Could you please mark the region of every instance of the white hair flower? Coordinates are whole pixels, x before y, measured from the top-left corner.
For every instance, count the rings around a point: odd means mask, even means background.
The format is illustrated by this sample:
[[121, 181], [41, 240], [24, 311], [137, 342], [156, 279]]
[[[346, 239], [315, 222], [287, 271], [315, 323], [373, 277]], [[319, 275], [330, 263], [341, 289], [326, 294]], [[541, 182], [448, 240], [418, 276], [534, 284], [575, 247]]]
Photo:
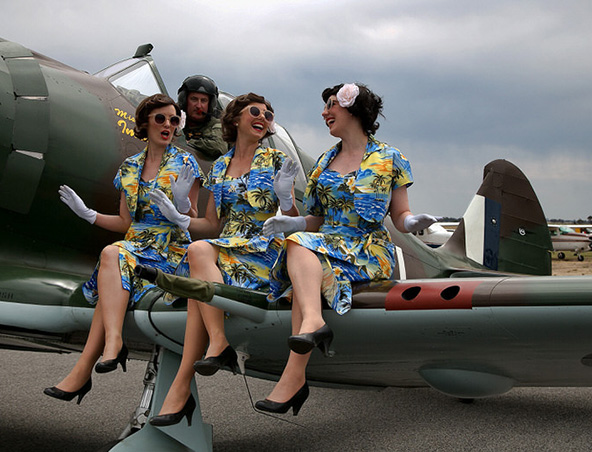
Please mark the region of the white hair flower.
[[268, 128], [269, 133], [273, 134], [276, 133], [276, 127], [275, 120], [272, 120], [269, 125]]
[[349, 83], [343, 85], [337, 93], [336, 96], [340, 106], [345, 108], [349, 107], [353, 105], [359, 93], [359, 87], [355, 84]]

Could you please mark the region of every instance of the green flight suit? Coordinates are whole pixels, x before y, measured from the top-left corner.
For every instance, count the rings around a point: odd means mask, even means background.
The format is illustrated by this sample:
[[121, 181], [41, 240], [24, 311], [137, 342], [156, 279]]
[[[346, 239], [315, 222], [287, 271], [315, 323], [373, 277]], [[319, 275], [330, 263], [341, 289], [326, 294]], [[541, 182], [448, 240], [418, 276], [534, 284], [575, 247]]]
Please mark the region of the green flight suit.
[[183, 130], [186, 143], [204, 156], [209, 160], [214, 160], [228, 151], [228, 145], [222, 138], [222, 130], [220, 120], [211, 116], [208, 121], [191, 128], [186, 126]]

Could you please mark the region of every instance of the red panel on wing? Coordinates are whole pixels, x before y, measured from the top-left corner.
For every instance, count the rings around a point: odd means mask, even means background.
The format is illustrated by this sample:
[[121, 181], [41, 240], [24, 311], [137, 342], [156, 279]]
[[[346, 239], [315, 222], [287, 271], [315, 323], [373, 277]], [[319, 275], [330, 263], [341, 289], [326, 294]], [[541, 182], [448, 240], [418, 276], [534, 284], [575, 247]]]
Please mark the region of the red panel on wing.
[[420, 281], [401, 282], [392, 287], [387, 294], [385, 304], [385, 310], [422, 310], [445, 309], [471, 309], [473, 296], [476, 287], [480, 285], [483, 281], [448, 280]]

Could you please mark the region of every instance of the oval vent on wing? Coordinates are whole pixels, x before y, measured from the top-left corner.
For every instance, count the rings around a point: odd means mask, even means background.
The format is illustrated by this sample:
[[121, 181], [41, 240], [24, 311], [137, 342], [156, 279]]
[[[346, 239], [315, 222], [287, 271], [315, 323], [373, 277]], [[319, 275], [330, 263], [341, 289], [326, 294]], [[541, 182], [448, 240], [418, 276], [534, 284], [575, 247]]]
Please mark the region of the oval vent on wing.
[[420, 292], [422, 287], [418, 286], [413, 286], [403, 291], [401, 295], [404, 300], [410, 301], [416, 298]]
[[457, 285], [453, 286], [450, 286], [444, 289], [440, 294], [441, 298], [448, 301], [453, 299], [454, 298], [458, 295], [460, 291], [460, 287]]

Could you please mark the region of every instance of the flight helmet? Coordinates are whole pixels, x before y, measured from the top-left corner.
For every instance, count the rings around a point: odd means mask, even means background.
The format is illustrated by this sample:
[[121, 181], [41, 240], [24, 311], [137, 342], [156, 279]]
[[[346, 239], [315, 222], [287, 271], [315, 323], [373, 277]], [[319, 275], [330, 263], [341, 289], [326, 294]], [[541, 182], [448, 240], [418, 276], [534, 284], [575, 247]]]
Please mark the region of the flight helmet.
[[187, 103], [187, 95], [191, 92], [203, 93], [209, 96], [208, 115], [212, 115], [217, 116], [214, 114], [217, 110], [218, 100], [218, 89], [214, 81], [209, 77], [202, 75], [195, 75], [186, 78], [178, 90], [178, 104], [182, 110], [186, 111]]

